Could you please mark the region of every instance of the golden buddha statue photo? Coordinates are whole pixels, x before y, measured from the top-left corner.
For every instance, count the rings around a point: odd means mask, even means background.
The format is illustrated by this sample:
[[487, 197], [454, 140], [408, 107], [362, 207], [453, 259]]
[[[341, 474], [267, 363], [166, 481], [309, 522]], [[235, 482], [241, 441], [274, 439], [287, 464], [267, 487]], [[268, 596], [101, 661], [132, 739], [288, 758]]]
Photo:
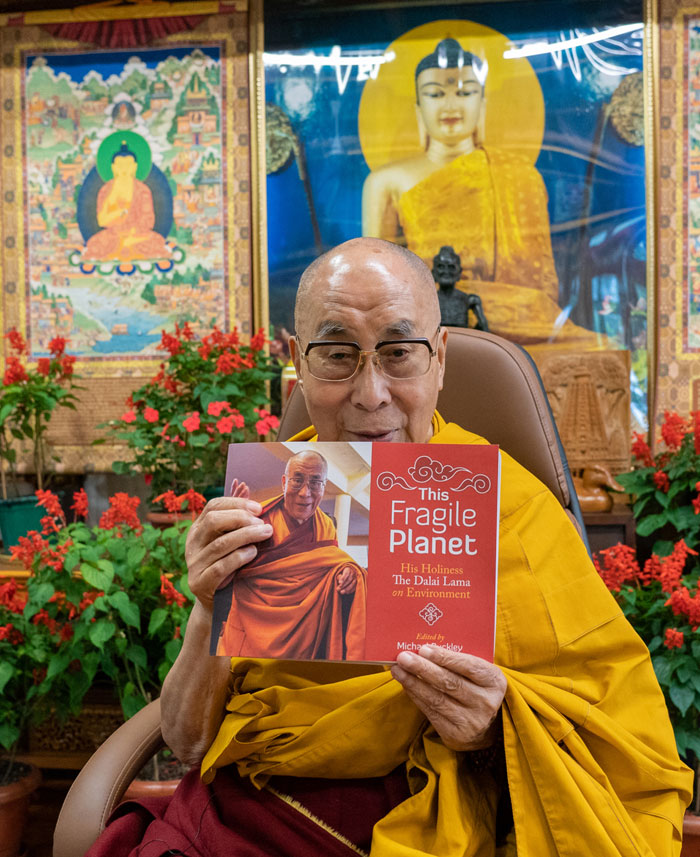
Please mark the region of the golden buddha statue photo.
[[546, 344], [578, 350], [605, 348], [604, 338], [569, 321], [558, 303], [558, 279], [552, 253], [546, 189], [542, 178], [530, 159], [515, 151], [490, 147], [484, 139], [488, 63], [462, 47], [455, 38], [444, 38], [415, 67], [415, 112], [422, 153], [383, 164], [370, 172], [363, 187], [362, 214], [363, 235], [383, 238], [405, 245], [430, 265], [442, 246], [451, 245], [461, 259], [462, 273], [457, 289], [479, 296], [491, 331], [526, 346]]

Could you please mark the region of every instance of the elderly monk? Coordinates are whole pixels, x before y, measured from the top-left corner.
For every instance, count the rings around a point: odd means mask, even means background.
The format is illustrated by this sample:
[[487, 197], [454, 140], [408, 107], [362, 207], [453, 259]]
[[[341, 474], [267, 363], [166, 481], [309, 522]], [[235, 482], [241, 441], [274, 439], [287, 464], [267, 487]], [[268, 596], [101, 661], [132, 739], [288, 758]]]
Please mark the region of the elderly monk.
[[[338, 547], [336, 526], [320, 507], [327, 479], [327, 461], [319, 452], [310, 449], [293, 455], [287, 462], [282, 480], [283, 494], [264, 504], [259, 518], [273, 529], [271, 538], [260, 544], [254, 561], [237, 572], [232, 583], [232, 603], [219, 640], [216, 654], [234, 656], [262, 656], [293, 659], [361, 660], [364, 654], [366, 596], [363, 569]], [[344, 624], [342, 596], [356, 593]], [[249, 494], [244, 482], [231, 492], [235, 497]]]
[[[401, 652], [390, 671], [380, 666], [215, 658], [207, 655], [213, 596], [218, 587], [257, 554], [258, 545], [272, 535], [257, 503], [237, 497], [212, 500], [190, 530], [187, 547], [190, 586], [197, 597], [179, 656], [163, 686], [163, 732], [176, 754], [202, 767], [188, 774], [167, 808], [143, 808], [135, 833], [127, 815], [111, 822], [96, 854], [128, 854], [135, 842], [144, 842], [142, 857], [169, 853], [305, 857], [370, 853], [374, 857], [556, 857], [641, 857], [671, 857], [679, 854], [683, 810], [691, 796], [692, 775], [678, 759], [672, 729], [647, 651], [598, 576], [573, 525], [548, 489], [503, 452], [495, 663], [426, 644], [418, 653]], [[430, 271], [409, 251], [376, 239], [357, 239], [337, 247], [312, 264], [302, 278], [297, 299], [296, 337], [289, 343], [314, 427], [301, 434], [308, 439], [482, 444], [485, 440], [443, 419], [434, 411], [443, 376], [447, 332], [440, 328], [437, 297]], [[355, 366], [331, 380], [311, 355], [322, 340], [356, 352]], [[417, 342], [430, 353], [404, 371], [394, 365], [394, 357]]]

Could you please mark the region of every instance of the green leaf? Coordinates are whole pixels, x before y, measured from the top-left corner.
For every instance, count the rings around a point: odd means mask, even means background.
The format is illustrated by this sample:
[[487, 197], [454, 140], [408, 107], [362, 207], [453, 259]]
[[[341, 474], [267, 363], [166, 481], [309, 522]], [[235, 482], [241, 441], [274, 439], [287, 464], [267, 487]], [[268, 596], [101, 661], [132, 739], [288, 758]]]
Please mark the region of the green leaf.
[[64, 654], [55, 656], [50, 659], [46, 675], [46, 679], [50, 679], [54, 676], [59, 674], [67, 668], [70, 662], [70, 657]]
[[663, 685], [667, 685], [671, 678], [672, 668], [670, 663], [663, 654], [660, 656], [652, 659], [652, 663], [658, 682]]
[[172, 662], [174, 662], [178, 655], [182, 646], [182, 639], [171, 639], [165, 646], [165, 653], [167, 658]]
[[38, 604], [43, 606], [55, 594], [55, 588], [50, 582], [44, 582], [35, 587], [31, 587], [28, 591], [32, 604]]
[[659, 504], [665, 509], [669, 509], [668, 508], [670, 501], [669, 496], [665, 493], [658, 490], [654, 492], [654, 497]]
[[114, 538], [107, 541], [106, 546], [108, 552], [111, 558], [118, 561], [123, 560], [127, 553], [127, 549], [123, 539]]
[[0, 661], [0, 694], [9, 681], [15, 674], [15, 668], [9, 663], [5, 661]]
[[18, 740], [20, 733], [18, 726], [12, 725], [9, 723], [0, 723], [0, 745], [6, 750], [10, 750], [17, 740]]
[[123, 621], [128, 625], [136, 628], [140, 628], [140, 614], [138, 605], [130, 600], [128, 594], [121, 589], [109, 596], [108, 601], [118, 612]]
[[686, 746], [693, 751], [696, 757], [700, 758], [700, 735], [689, 733], [686, 738]]
[[137, 567], [140, 565], [146, 554], [146, 547], [142, 544], [129, 546], [126, 559], [127, 565], [133, 568]]
[[126, 652], [126, 657], [140, 668], [147, 669], [148, 663], [146, 650], [141, 645], [131, 645]]
[[692, 688], [674, 685], [670, 688], [669, 693], [670, 699], [679, 710], [683, 717], [695, 700], [695, 692]]
[[116, 631], [116, 625], [107, 619], [98, 619], [91, 627], [89, 633], [89, 637], [92, 643], [101, 650], [104, 644], [113, 637]]
[[156, 608], [152, 613], [150, 619], [147, 634], [151, 636], [160, 628], [167, 617], [168, 613], [164, 608]]
[[113, 565], [109, 564], [112, 569], [111, 574], [103, 568], [98, 568], [90, 564], [82, 563], [80, 570], [83, 578], [88, 584], [96, 589], [106, 591], [113, 581], [114, 573]]
[[668, 519], [666, 514], [658, 514], [656, 515], [649, 515], [637, 523], [637, 533], [641, 536], [648, 536], [656, 530], [661, 528], [666, 524]]

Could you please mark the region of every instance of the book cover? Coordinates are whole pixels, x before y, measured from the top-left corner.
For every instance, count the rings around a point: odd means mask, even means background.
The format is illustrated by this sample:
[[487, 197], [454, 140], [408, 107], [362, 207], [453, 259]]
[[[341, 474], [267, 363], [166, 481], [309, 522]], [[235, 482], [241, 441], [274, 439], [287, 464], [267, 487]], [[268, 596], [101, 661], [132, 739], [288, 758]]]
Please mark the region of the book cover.
[[416, 651], [428, 642], [493, 660], [497, 585], [500, 458], [497, 445], [278, 442], [262, 444], [232, 444], [229, 448], [226, 479], [226, 495], [247, 496], [263, 504], [262, 519], [272, 527], [272, 537], [258, 544], [256, 559], [237, 570], [231, 582], [215, 596], [211, 654], [248, 657], [393, 662], [400, 650]]

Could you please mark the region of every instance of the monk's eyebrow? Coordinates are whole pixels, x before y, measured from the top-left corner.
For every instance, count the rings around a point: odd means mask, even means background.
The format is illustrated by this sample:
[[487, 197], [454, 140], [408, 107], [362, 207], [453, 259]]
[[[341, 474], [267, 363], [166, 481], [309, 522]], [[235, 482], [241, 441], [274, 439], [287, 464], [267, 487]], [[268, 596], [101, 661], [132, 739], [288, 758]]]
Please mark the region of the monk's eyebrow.
[[416, 336], [416, 329], [413, 323], [407, 319], [401, 319], [383, 328], [382, 335], [383, 338], [392, 337], [404, 337], [408, 338]]
[[314, 336], [314, 339], [322, 339], [328, 336], [341, 335], [347, 334], [347, 328], [341, 323], [337, 321], [323, 321], [318, 327]]

